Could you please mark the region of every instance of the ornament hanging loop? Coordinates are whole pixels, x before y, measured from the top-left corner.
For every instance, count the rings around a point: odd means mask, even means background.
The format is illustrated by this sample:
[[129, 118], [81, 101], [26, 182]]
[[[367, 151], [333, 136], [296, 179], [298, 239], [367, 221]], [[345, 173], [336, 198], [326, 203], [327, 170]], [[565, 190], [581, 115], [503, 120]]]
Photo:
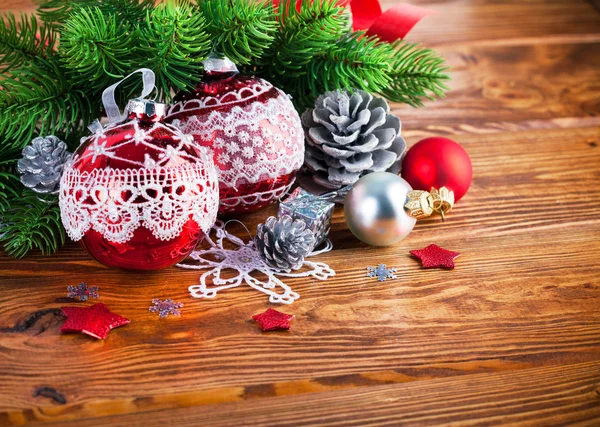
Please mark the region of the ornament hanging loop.
[[104, 108], [110, 123], [114, 123], [119, 122], [125, 119], [125, 114], [122, 114], [115, 99], [115, 91], [118, 86], [130, 77], [137, 73], [142, 73], [142, 78], [143, 86], [141, 95], [138, 99], [145, 99], [155, 88], [155, 75], [153, 71], [147, 68], [141, 68], [136, 70], [121, 80], [110, 86], [105, 89], [102, 95], [102, 100]]

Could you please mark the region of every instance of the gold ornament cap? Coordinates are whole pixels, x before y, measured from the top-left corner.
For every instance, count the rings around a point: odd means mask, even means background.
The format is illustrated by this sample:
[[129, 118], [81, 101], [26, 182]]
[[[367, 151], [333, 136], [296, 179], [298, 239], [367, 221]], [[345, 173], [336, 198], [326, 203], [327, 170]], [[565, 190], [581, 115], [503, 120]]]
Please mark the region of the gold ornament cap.
[[419, 190], [415, 190], [408, 193], [407, 197], [407, 201], [405, 204], [405, 208], [409, 216], [417, 219], [421, 219], [426, 218], [432, 215], [434, 209], [433, 205], [434, 201], [430, 193], [426, 191]]
[[439, 190], [432, 187], [429, 192], [421, 190], [414, 190], [408, 193], [406, 202], [404, 206], [409, 216], [418, 219], [423, 219], [431, 216], [434, 212], [439, 213], [443, 220], [446, 213], [450, 212], [454, 204], [454, 192], [442, 186]]

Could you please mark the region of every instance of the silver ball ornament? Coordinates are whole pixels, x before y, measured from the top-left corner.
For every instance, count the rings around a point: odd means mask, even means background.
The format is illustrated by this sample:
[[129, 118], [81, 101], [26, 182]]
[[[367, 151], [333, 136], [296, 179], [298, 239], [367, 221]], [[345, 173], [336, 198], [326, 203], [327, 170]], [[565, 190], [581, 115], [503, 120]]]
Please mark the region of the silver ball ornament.
[[387, 246], [395, 244], [405, 238], [413, 229], [416, 223], [416, 219], [409, 216], [404, 207], [408, 194], [413, 188], [402, 178], [394, 174], [386, 172], [378, 172], [366, 175], [359, 179], [354, 185], [351, 191], [347, 194], [344, 205], [345, 219], [350, 230], [360, 240], [370, 245], [377, 246]]

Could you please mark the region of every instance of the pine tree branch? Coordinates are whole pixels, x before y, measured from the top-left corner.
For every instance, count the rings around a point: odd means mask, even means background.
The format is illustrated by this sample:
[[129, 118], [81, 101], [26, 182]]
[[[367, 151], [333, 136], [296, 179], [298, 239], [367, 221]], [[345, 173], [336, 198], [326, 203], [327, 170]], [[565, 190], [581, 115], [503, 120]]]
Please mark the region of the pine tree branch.
[[201, 79], [203, 71], [202, 60], [207, 57], [211, 49], [211, 43], [209, 35], [205, 31], [207, 24], [203, 16], [187, 2], [161, 4], [147, 14], [144, 25], [140, 28], [140, 42], [136, 67], [150, 67], [155, 73], [158, 98], [166, 102], [170, 101], [171, 91], [190, 90]]
[[442, 97], [449, 88], [443, 83], [450, 79], [445, 73], [448, 69], [444, 63], [444, 59], [432, 50], [423, 48], [415, 44], [404, 42], [398, 42], [393, 45], [396, 50], [392, 63], [391, 84], [378, 92], [391, 101], [406, 103], [415, 107], [423, 106], [422, 98], [432, 100], [436, 97]]
[[373, 93], [378, 93], [392, 101], [406, 103], [413, 106], [422, 106], [422, 98], [429, 99], [442, 96], [447, 88], [443, 82], [448, 79], [443, 59], [431, 50], [410, 43], [402, 42], [391, 44], [379, 41], [377, 37], [368, 37], [362, 32], [355, 32], [341, 39], [322, 53], [315, 56], [306, 67], [306, 74], [286, 84], [285, 88], [293, 95], [295, 105], [301, 110], [310, 106], [319, 95], [330, 90], [358, 88]]
[[77, 79], [87, 81], [92, 91], [100, 92], [115, 81], [132, 71], [132, 62], [131, 47], [136, 45], [139, 36], [137, 31], [132, 31], [129, 24], [119, 22], [116, 14], [107, 14], [98, 8], [83, 8], [71, 14], [61, 30], [61, 42], [59, 48], [59, 53], [61, 60]]
[[146, 10], [152, 7], [154, 2], [151, 0], [105, 0], [101, 1], [95, 0], [38, 0], [39, 5], [37, 12], [40, 19], [49, 24], [59, 26], [69, 18], [71, 14], [75, 13], [84, 8], [99, 7], [103, 13], [117, 15], [119, 22], [124, 22], [130, 24], [140, 23], [144, 18], [146, 14]]
[[10, 207], [2, 213], [2, 226], [0, 230], [0, 239], [4, 244], [4, 250], [10, 255], [17, 258], [23, 258], [30, 250], [39, 249], [44, 255], [54, 252], [65, 243], [65, 232], [60, 219], [60, 210], [55, 196], [54, 200], [44, 201], [38, 198], [37, 194], [29, 190], [24, 190], [22, 195], [16, 195], [9, 199]]
[[301, 110], [313, 105], [315, 99], [324, 92], [343, 88], [348, 89], [359, 88], [369, 92], [375, 92], [387, 87], [391, 81], [389, 74], [391, 70], [389, 63], [394, 54], [394, 49], [390, 44], [380, 42], [377, 38], [365, 36], [364, 32], [357, 32], [346, 35], [320, 53], [314, 56], [304, 68], [304, 72], [301, 77], [287, 81], [285, 89], [292, 94], [295, 105]]
[[0, 75], [12, 68], [19, 67], [26, 64], [30, 64], [39, 58], [45, 59], [54, 54], [53, 50], [56, 44], [56, 35], [52, 28], [44, 24], [39, 25], [35, 16], [28, 16], [22, 14], [18, 22], [16, 18], [12, 13], [0, 17]]
[[199, 3], [199, 8], [208, 23], [207, 31], [212, 35], [214, 50], [226, 56], [234, 62], [241, 65], [248, 65], [262, 56], [264, 51], [274, 40], [274, 33], [278, 26], [272, 3], [266, 0], [257, 1], [247, 0], [226, 1], [222, 0], [206, 0]]
[[13, 169], [12, 165], [8, 165], [4, 166], [0, 166], [0, 218], [3, 213], [10, 209], [11, 203], [10, 204], [11, 199], [17, 196], [17, 189], [20, 183], [19, 179]]
[[68, 139], [78, 136], [85, 132], [86, 127], [97, 115], [98, 110], [96, 98], [85, 89], [72, 84], [67, 78], [64, 71], [54, 58], [48, 60], [39, 60], [36, 67], [11, 70], [0, 79], [0, 128], [0, 140], [2, 144], [3, 150], [10, 149], [20, 150], [27, 145], [35, 134], [47, 135], [52, 134], [61, 135]]
[[281, 29], [276, 35], [274, 43], [267, 51], [260, 62], [266, 73], [272, 76], [276, 83], [281, 84], [289, 79], [305, 75], [307, 71], [305, 66], [311, 62], [315, 56], [320, 54], [335, 44], [342, 36], [350, 31], [350, 20], [346, 9], [339, 5], [339, 0], [325, 0], [319, 1], [303, 0], [298, 11], [296, 7], [296, 0], [282, 0], [279, 6], [279, 21], [281, 25]]

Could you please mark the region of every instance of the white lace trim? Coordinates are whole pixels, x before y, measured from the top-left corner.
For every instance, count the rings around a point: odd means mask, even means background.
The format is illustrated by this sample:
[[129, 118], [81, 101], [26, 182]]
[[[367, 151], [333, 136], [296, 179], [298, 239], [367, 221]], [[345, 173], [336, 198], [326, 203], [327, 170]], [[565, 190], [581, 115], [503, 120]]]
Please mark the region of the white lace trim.
[[220, 200], [221, 207], [231, 208], [239, 206], [246, 207], [250, 207], [259, 203], [264, 203], [273, 200], [278, 200], [284, 196], [289, 191], [293, 185], [295, 180], [283, 187], [276, 188], [268, 191], [242, 196], [229, 198]]
[[236, 91], [231, 91], [217, 97], [207, 96], [202, 99], [195, 99], [179, 102], [173, 105], [170, 110], [169, 115], [172, 115], [181, 112], [204, 108], [211, 107], [215, 107], [229, 105], [238, 103], [241, 101], [257, 97], [271, 90], [275, 86], [263, 79], [256, 79], [256, 83]]
[[[169, 125], [156, 123], [147, 131], [139, 127], [137, 120], [97, 129], [85, 154], [75, 156], [65, 169], [61, 179], [59, 201], [62, 221], [69, 236], [77, 242], [91, 228], [102, 234], [106, 240], [117, 243], [124, 243], [130, 239], [138, 227], [143, 226], [150, 230], [156, 238], [165, 241], [177, 237], [188, 220], [193, 219], [204, 232], [208, 231], [215, 222], [219, 203], [217, 173], [212, 161], [208, 160], [205, 150], [201, 150], [198, 157], [191, 156], [184, 149], [195, 146], [191, 137], [173, 135], [176, 146], [161, 147], [151, 143], [155, 131], [181, 134], [179, 130]], [[82, 160], [90, 157], [94, 160], [101, 155], [130, 164], [138, 169], [96, 169], [90, 172], [80, 172], [77, 168]], [[156, 155], [157, 161], [147, 154], [144, 163], [117, 156], [117, 149], [131, 143], [144, 145]], [[124, 141], [107, 148], [106, 134], [108, 130], [131, 129]]]
[[175, 238], [180, 234], [185, 224], [191, 217], [206, 233], [214, 223], [218, 207], [218, 190], [216, 182], [216, 172], [213, 167], [207, 167], [201, 164], [185, 164], [177, 167], [134, 170], [130, 169], [120, 170], [115, 169], [95, 170], [91, 173], [70, 169], [64, 172], [61, 183], [60, 204], [62, 221], [69, 236], [75, 241], [80, 240], [87, 231], [92, 228], [103, 235], [109, 242], [124, 243], [130, 239], [139, 226], [145, 226], [158, 239], [165, 241]]
[[[208, 234], [205, 239], [210, 245], [210, 249], [193, 251], [190, 255], [191, 259], [197, 262], [197, 264], [177, 264], [181, 268], [198, 270], [203, 269], [209, 270], [201, 275], [199, 285], [193, 285], [188, 288], [194, 298], [214, 298], [220, 291], [236, 287], [244, 283], [255, 289], [268, 295], [271, 303], [291, 304], [301, 296], [276, 276], [291, 277], [312, 277], [319, 280], [325, 280], [335, 275], [335, 271], [326, 264], [305, 260], [301, 269], [297, 271], [274, 269], [265, 264], [260, 257], [253, 240], [246, 243], [242, 240], [228, 233], [222, 221], [217, 221], [213, 228], [217, 238], [215, 243]], [[223, 270], [235, 270], [238, 274], [229, 278], [223, 278], [221, 274]], [[224, 238], [235, 245], [237, 249], [224, 249], [223, 244]], [[315, 252], [308, 256], [313, 256], [331, 250], [333, 246], [328, 242], [325, 249]], [[253, 276], [254, 271], [267, 276], [266, 280], [261, 280]]]
[[228, 113], [217, 110], [202, 111], [200, 102], [190, 101], [176, 104], [169, 113], [171, 118], [175, 113], [199, 110], [188, 118], [176, 118], [171, 122], [185, 133], [207, 141], [214, 139], [214, 150], [218, 153], [215, 157], [220, 182], [233, 189], [243, 183], [256, 183], [268, 178], [272, 179], [295, 172], [302, 166], [304, 159], [304, 135], [300, 119], [291, 102], [285, 94], [278, 90], [280, 95], [265, 102], [255, 102], [245, 107], [233, 106]]

